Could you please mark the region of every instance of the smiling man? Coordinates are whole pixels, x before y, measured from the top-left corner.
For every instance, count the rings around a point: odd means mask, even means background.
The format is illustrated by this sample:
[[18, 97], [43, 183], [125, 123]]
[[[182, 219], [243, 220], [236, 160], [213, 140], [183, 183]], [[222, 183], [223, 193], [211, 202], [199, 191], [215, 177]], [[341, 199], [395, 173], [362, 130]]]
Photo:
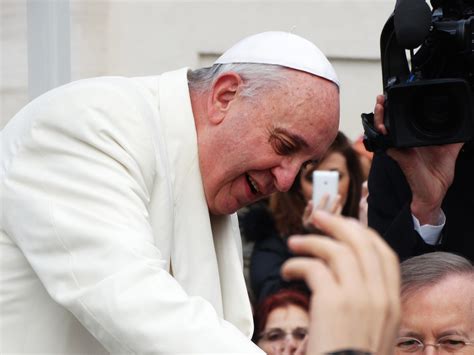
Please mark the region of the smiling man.
[[1, 353], [37, 352], [46, 353], [171, 353], [260, 352], [248, 339], [252, 333], [252, 315], [243, 277], [239, 232], [234, 211], [275, 191], [288, 191], [301, 165], [322, 156], [338, 131], [339, 99], [337, 79], [333, 69], [323, 54], [309, 41], [290, 33], [266, 32], [246, 38], [224, 53], [211, 68], [190, 71], [186, 68], [154, 77], [134, 78], [107, 77], [78, 81], [49, 92], [29, 104], [12, 119], [2, 132], [1, 196], [3, 208], [0, 237], [0, 269]]
[[[197, 129], [200, 163], [206, 197], [210, 210], [217, 214], [233, 213], [239, 208], [277, 191], [287, 191], [291, 186], [302, 164], [321, 157], [336, 135], [338, 124], [338, 89], [335, 84], [327, 80], [301, 71], [274, 66], [250, 64], [230, 64], [219, 70], [223, 72], [217, 76], [210, 93], [204, 94], [196, 90], [191, 90], [191, 96]], [[259, 89], [255, 90], [250, 97], [245, 95], [246, 85], [258, 85]], [[257, 72], [253, 76], [246, 71]], [[270, 81], [269, 76], [275, 77]]]
[[433, 252], [414, 257], [405, 261], [401, 265], [402, 280], [401, 289], [402, 311], [401, 324], [395, 354], [400, 355], [412, 353], [417, 354], [474, 354], [474, 267], [471, 262], [461, 256], [444, 252]]

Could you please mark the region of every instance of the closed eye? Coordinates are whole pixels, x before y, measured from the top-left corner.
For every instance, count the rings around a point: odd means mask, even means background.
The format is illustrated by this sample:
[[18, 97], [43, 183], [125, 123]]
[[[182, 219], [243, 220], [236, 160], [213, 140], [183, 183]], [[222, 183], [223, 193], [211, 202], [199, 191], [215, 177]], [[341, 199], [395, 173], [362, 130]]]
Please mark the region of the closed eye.
[[299, 145], [298, 145], [293, 142], [287, 137], [279, 135], [272, 133], [270, 136], [269, 141], [274, 151], [279, 155], [289, 155], [295, 152], [299, 149]]

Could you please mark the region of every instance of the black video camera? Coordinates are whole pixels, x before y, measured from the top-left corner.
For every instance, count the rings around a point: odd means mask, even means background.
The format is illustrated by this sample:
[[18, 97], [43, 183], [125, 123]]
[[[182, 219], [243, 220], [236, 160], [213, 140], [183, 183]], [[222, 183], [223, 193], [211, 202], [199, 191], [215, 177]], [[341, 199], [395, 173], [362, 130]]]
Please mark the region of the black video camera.
[[[362, 114], [362, 121], [364, 128], [364, 143], [368, 151], [378, 151], [393, 147], [409, 147], [446, 144], [450, 143], [474, 141], [473, 95], [474, 75], [474, 0], [431, 0], [432, 10], [424, 0], [398, 0], [394, 11], [387, 21], [382, 31], [380, 40], [383, 81], [385, 100], [384, 113], [384, 123], [388, 131], [387, 135], [379, 134], [374, 127], [374, 114]], [[411, 68], [409, 66], [406, 53], [410, 50]]]

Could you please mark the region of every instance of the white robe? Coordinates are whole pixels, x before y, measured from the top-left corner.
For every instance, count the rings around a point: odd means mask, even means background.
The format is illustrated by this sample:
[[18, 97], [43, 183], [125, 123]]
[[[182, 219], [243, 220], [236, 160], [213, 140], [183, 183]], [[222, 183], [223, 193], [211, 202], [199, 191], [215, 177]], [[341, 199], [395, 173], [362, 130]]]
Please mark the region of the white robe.
[[260, 351], [248, 338], [252, 331], [251, 309], [243, 278], [240, 240], [236, 216], [211, 216], [207, 208], [199, 168], [196, 135], [185, 69], [155, 77], [133, 78], [108, 77], [78, 81], [49, 92], [29, 104], [12, 119], [2, 132], [1, 145], [0, 318], [0, 353], [80, 353], [84, 354], [119, 353], [248, 353]]

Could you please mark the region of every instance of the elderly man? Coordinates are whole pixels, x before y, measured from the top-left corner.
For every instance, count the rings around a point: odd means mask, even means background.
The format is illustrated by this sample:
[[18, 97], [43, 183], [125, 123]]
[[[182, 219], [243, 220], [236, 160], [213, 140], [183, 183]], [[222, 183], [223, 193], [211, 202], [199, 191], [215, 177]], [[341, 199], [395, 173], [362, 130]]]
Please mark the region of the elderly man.
[[466, 259], [458, 255], [442, 252], [434, 252], [411, 258], [402, 263], [401, 268], [402, 283], [401, 288], [402, 311], [401, 326], [396, 348], [397, 355], [410, 353], [423, 354], [443, 353], [474, 354], [474, 266]]
[[183, 69], [154, 77], [132, 78], [108, 77], [75, 82], [47, 93], [29, 104], [12, 119], [2, 132], [0, 263], [0, 353], [81, 353], [86, 354], [119, 353], [259, 352], [249, 339], [252, 332], [251, 310], [243, 278], [239, 234], [234, 211], [273, 192], [288, 190], [302, 165], [323, 155], [338, 131], [339, 103], [337, 78], [329, 62], [313, 44], [295, 34], [268, 32], [246, 38], [224, 53], [212, 68], [190, 71]]

